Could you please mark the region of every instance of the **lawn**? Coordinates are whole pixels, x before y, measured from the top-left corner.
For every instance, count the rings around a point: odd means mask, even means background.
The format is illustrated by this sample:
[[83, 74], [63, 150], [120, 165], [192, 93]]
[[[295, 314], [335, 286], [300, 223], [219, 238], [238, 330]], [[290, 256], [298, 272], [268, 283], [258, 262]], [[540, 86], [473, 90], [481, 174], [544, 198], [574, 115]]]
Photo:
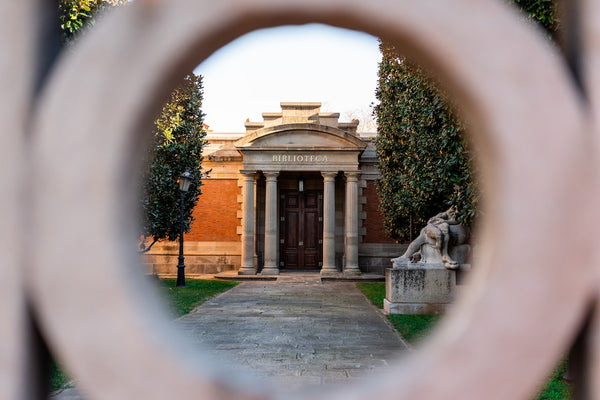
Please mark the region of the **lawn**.
[[165, 291], [166, 295], [169, 300], [170, 305], [176, 316], [184, 315], [190, 312], [197, 306], [213, 297], [234, 287], [239, 284], [239, 282], [208, 280], [186, 279], [186, 288], [179, 288], [175, 287], [176, 279], [161, 279], [160, 282]]
[[[175, 316], [181, 316], [186, 314], [193, 310], [197, 306], [215, 296], [236, 286], [239, 282], [208, 280], [188, 279], [186, 281], [186, 288], [175, 288], [176, 279], [159, 279], [159, 285], [163, 291], [171, 309]], [[51, 379], [51, 389], [52, 391], [67, 387], [67, 385], [70, 379], [65, 373], [56, 363], [52, 362]]]
[[[407, 315], [396, 314], [386, 316], [396, 329], [409, 343], [414, 344], [425, 337], [439, 319], [441, 315]], [[567, 368], [567, 362], [563, 361], [553, 372], [552, 376], [546, 386], [540, 393], [536, 400], [565, 400], [571, 398], [571, 386], [563, 378]], [[383, 308], [383, 300], [385, 297], [385, 283], [357, 283], [357, 287], [373, 304], [379, 308]]]

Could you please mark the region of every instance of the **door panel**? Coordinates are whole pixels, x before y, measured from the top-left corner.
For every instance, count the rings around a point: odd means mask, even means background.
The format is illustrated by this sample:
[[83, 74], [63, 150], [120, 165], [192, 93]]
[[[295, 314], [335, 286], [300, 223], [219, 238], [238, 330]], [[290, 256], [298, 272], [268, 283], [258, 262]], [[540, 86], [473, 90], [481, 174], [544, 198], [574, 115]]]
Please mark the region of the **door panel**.
[[284, 214], [285, 218], [285, 223], [289, 228], [284, 231], [284, 239], [285, 249], [280, 252], [285, 266], [289, 266], [291, 268], [298, 268], [298, 246], [299, 240], [298, 236], [299, 226], [299, 210], [287, 208]]
[[320, 269], [322, 262], [322, 193], [318, 191], [307, 191], [303, 192], [282, 190], [280, 215], [284, 217], [280, 222], [280, 266], [286, 269]]

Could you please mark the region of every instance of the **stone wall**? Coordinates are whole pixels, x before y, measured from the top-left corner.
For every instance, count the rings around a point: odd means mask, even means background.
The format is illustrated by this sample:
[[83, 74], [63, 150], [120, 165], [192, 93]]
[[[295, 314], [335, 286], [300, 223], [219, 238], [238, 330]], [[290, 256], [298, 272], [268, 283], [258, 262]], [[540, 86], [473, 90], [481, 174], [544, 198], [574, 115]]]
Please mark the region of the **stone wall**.
[[[191, 242], [189, 243], [184, 243], [185, 269], [186, 276], [193, 277], [208, 274], [214, 274], [222, 272], [239, 270], [241, 262], [241, 242]], [[178, 242], [162, 242], [155, 244], [150, 253], [142, 255], [142, 262], [145, 268], [145, 272], [149, 274], [156, 274], [162, 276], [176, 276], [177, 272], [179, 246]]]
[[361, 243], [359, 246], [359, 266], [362, 273], [367, 273], [384, 275], [386, 268], [391, 268], [392, 266], [391, 259], [399, 256], [404, 253], [408, 245], [407, 244], [385, 243]]

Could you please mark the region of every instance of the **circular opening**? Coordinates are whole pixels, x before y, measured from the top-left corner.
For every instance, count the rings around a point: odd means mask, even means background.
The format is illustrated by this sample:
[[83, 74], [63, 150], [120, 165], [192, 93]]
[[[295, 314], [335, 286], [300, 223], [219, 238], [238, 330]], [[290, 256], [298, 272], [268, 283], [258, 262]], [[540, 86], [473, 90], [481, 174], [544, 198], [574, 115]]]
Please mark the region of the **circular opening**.
[[[133, 179], [132, 157], [147, 134], [151, 119], [176, 82], [199, 61], [235, 37], [261, 27], [317, 22], [369, 32], [387, 39], [435, 70], [456, 96], [472, 126], [473, 137], [482, 149], [482, 171], [489, 216], [484, 221], [481, 282], [458, 307], [440, 336], [406, 368], [396, 366], [377, 390], [377, 396], [399, 395], [409, 398], [474, 397], [514, 398], [527, 396], [566, 344], [581, 314], [589, 289], [573, 293], [570, 288], [589, 288], [585, 254], [571, 255], [568, 244], [557, 239], [560, 234], [577, 234], [586, 209], [569, 196], [578, 187], [572, 178], [586, 169], [581, 111], [564, 68], [533, 33], [516, 22], [510, 12], [491, 0], [474, 7], [456, 2], [401, 4], [384, 1], [299, 1], [257, 3], [239, 0], [210, 5], [181, 1], [168, 3], [137, 2], [90, 34], [88, 42], [61, 64], [40, 107], [34, 155], [34, 180], [39, 199], [35, 210], [40, 248], [33, 258], [32, 294], [49, 338], [89, 391], [115, 398], [151, 398], [232, 395], [227, 386], [211, 379], [210, 367], [189, 368], [185, 349], [168, 348], [156, 353], [157, 344], [171, 337], [144, 303], [127, 266], [136, 265], [128, 232], [134, 232], [131, 216], [133, 194], [127, 183]], [[579, 274], [567, 273], [563, 267], [566, 253], [574, 257]], [[80, 222], [87, 219], [94, 230], [94, 236], [80, 235]], [[71, 78], [86, 69], [96, 78], [74, 82]], [[68, 242], [80, 257], [64, 252], [63, 244]], [[80, 109], [80, 103], [88, 106], [73, 118], [66, 110]], [[126, 382], [115, 369], [115, 365], [130, 373]], [[543, 112], [523, 113], [543, 103]], [[352, 392], [355, 398], [369, 395], [359, 390]], [[98, 239], [103, 243], [103, 252], [97, 253]], [[556, 326], [544, 326], [549, 319], [556, 321]], [[552, 211], [558, 204], [566, 214]], [[80, 267], [82, 258], [87, 260], [87, 268]]]

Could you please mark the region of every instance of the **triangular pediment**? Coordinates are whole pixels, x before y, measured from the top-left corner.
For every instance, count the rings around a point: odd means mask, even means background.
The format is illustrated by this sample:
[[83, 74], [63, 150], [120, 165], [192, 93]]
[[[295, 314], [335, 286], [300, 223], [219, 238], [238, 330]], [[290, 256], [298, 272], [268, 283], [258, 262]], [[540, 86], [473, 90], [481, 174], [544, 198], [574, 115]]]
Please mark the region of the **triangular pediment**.
[[242, 151], [245, 150], [293, 149], [302, 150], [306, 149], [317, 150], [363, 150], [367, 144], [357, 137], [340, 129], [329, 126], [314, 124], [287, 124], [262, 129], [255, 131], [236, 141], [235, 147]]

